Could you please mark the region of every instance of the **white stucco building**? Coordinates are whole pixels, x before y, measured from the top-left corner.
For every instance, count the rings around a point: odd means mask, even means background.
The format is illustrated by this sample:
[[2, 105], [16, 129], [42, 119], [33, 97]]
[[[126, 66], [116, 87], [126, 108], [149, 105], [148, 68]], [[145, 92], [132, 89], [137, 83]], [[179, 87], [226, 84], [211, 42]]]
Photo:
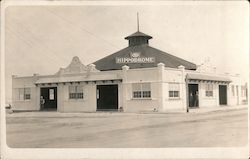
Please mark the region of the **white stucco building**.
[[117, 52], [86, 66], [82, 63], [78, 57], [74, 57], [69, 65], [65, 68], [60, 68], [58, 72], [52, 75], [43, 76], [37, 74], [27, 77], [12, 76], [13, 102], [12, 109], [18, 111], [27, 111], [56, 110], [60, 112], [91, 112], [108, 110], [109, 111], [121, 110], [125, 112], [156, 111], [162, 112], [175, 111], [181, 111], [185, 112], [190, 108], [215, 107], [245, 104], [247, 101], [247, 88], [246, 84], [241, 82], [239, 76], [234, 76], [226, 74], [216, 74], [214, 67], [209, 70], [207, 65], [198, 66], [192, 63], [149, 46], [149, 41], [152, 37], [141, 32], [137, 32], [125, 38], [129, 41], [129, 46]]

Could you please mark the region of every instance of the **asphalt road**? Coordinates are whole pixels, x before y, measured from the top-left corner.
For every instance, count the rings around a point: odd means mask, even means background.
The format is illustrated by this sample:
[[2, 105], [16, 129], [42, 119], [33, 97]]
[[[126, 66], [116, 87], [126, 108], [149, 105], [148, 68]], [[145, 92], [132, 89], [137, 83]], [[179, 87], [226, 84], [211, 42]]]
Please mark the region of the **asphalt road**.
[[7, 114], [7, 143], [9, 147], [28, 148], [115, 148], [149, 148], [172, 147], [218, 147], [245, 146], [247, 143], [247, 134], [248, 110], [246, 109], [217, 111], [202, 113], [187, 113], [149, 114], [108, 113], [68, 113], [46, 112], [31, 112]]

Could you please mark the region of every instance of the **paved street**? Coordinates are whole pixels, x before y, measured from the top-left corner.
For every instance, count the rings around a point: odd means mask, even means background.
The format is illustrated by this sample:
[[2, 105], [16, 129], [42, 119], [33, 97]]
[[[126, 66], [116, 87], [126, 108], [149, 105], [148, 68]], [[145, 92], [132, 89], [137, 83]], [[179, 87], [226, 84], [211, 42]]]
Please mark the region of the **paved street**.
[[248, 110], [246, 108], [235, 110], [223, 110], [210, 112], [196, 113], [175, 113], [159, 114], [151, 113], [147, 114], [121, 113], [118, 112], [114, 113], [107, 112], [101, 113], [68, 113], [46, 112], [31, 112], [7, 114], [7, 142], [10, 147], [53, 148], [53, 147], [64, 148], [85, 148], [89, 147], [112, 148], [135, 148], [143, 147], [148, 148], [171, 147], [214, 147], [243, 146], [247, 144], [247, 126]]

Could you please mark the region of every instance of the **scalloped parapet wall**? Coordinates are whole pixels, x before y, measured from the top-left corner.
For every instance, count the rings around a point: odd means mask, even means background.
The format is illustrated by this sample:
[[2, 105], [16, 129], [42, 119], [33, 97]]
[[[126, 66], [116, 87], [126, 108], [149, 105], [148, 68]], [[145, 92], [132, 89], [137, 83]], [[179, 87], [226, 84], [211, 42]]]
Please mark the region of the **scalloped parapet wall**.
[[94, 72], [98, 72], [100, 71], [96, 69], [94, 64], [85, 65], [80, 61], [79, 57], [75, 56], [72, 60], [70, 64], [65, 68], [60, 68], [58, 72], [54, 75], [58, 75], [73, 74], [78, 74], [87, 73]]

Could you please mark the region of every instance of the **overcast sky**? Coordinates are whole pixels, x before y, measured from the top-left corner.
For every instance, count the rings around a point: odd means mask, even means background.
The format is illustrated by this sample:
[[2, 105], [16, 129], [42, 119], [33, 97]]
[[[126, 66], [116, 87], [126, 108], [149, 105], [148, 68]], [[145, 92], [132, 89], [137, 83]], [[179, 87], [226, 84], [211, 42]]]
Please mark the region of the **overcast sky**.
[[7, 99], [8, 101], [11, 87], [11, 75], [13, 74], [21, 76], [35, 73], [44, 74], [53, 74], [58, 71], [60, 67], [66, 67], [70, 62], [73, 56], [78, 56], [85, 65], [89, 64], [103, 57], [113, 53], [128, 46], [128, 42], [123, 38], [137, 31], [136, 20], [136, 13], [139, 12], [140, 16], [140, 31], [152, 36], [154, 38], [149, 41], [151, 46], [197, 64], [202, 63], [206, 57], [210, 58], [212, 64], [217, 67], [219, 72], [228, 72], [233, 74], [240, 73], [243, 79], [247, 79], [248, 75], [249, 43], [249, 8], [247, 3], [242, 3], [230, 5], [226, 3], [206, 5], [191, 5], [195, 3], [190, 1], [189, 5], [167, 5], [161, 6], [157, 5], [145, 6], [42, 6], [12, 6], [7, 8], [5, 13], [6, 15], [6, 49], [5, 53], [6, 59], [6, 77]]

